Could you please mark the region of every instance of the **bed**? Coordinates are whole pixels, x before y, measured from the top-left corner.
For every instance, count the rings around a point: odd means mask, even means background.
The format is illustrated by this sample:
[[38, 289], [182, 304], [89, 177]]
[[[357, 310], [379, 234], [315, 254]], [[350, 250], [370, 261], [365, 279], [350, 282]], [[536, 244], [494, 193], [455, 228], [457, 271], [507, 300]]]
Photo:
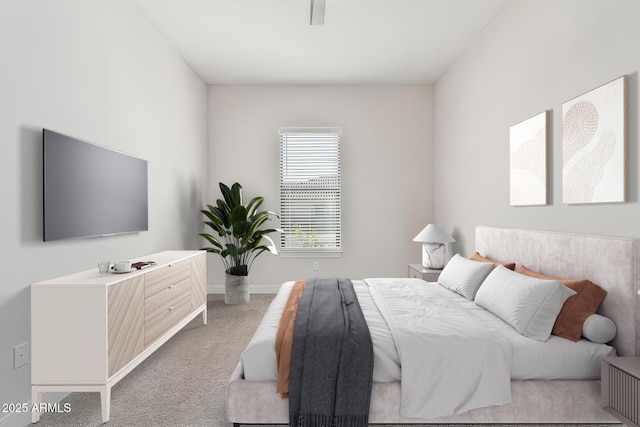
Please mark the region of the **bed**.
[[[478, 226], [476, 230], [476, 250], [485, 257], [502, 262], [512, 262], [551, 276], [570, 278], [589, 278], [608, 292], [597, 313], [612, 320], [618, 328], [615, 337], [608, 345], [620, 356], [640, 355], [640, 335], [638, 253], [636, 239], [554, 232]], [[564, 379], [556, 372], [540, 378], [527, 374], [527, 362], [517, 367], [511, 366], [510, 403], [480, 407], [447, 416], [425, 418], [402, 415], [402, 383], [394, 378], [393, 373], [383, 381], [375, 381], [372, 388], [369, 422], [373, 424], [492, 423], [608, 423], [617, 421], [600, 408], [600, 382], [592, 373], [581, 379]], [[243, 359], [238, 364], [229, 381], [227, 400], [227, 417], [235, 424], [288, 424], [288, 401], [276, 393], [276, 381], [267, 373], [263, 378]], [[277, 317], [277, 309], [272, 309], [282, 297], [278, 294], [256, 334], [270, 318]], [[371, 279], [367, 281], [354, 280], [355, 288], [364, 286], [362, 282], [375, 282]], [[438, 289], [439, 285], [422, 282], [422, 286]], [[608, 350], [600, 348], [603, 352], [592, 357], [600, 357]], [[564, 352], [561, 348], [555, 357]]]

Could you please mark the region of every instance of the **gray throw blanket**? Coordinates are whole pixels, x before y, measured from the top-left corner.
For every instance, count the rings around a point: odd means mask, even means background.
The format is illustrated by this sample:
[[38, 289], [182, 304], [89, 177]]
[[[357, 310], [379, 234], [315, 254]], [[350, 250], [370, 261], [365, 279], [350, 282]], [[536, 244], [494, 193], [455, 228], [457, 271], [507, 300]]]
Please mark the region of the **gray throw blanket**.
[[294, 328], [289, 387], [289, 408], [290, 426], [303, 427], [367, 427], [373, 372], [373, 349], [370, 334], [351, 281], [340, 278], [309, 278], [300, 299]]

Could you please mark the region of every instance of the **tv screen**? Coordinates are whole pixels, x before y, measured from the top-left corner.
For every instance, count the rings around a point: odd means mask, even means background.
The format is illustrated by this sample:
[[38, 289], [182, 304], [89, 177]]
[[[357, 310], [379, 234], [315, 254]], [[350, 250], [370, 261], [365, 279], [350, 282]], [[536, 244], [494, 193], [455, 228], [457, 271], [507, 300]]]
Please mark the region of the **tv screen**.
[[43, 161], [44, 241], [117, 234], [144, 231], [148, 230], [148, 190], [147, 161], [121, 152], [82, 141], [47, 129], [43, 129]]

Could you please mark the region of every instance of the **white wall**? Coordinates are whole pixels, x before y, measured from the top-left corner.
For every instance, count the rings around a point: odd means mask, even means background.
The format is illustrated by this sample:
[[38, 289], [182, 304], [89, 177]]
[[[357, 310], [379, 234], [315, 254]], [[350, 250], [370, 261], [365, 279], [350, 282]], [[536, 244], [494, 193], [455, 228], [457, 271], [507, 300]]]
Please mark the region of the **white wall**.
[[[218, 182], [232, 183], [236, 180], [243, 185], [246, 197], [266, 196], [265, 209], [279, 212], [279, 127], [341, 127], [343, 198], [343, 256], [339, 259], [321, 259], [319, 272], [312, 271], [312, 259], [283, 259], [266, 253], [257, 259], [250, 274], [252, 292], [273, 291], [283, 281], [309, 277], [337, 275], [354, 278], [407, 275], [407, 262], [420, 262], [420, 245], [410, 240], [433, 218], [432, 175], [433, 97], [431, 86], [403, 86], [387, 87], [365, 86], [211, 86], [209, 92], [209, 158], [210, 178], [208, 202], [214, 203], [219, 196]], [[209, 255], [209, 283], [217, 291], [224, 282], [224, 273], [220, 259], [215, 255]]]
[[[2, 205], [0, 212], [0, 257], [3, 270], [0, 288], [0, 403], [26, 403], [30, 401], [30, 364], [13, 371], [12, 347], [30, 339], [30, 318], [29, 285], [34, 282], [95, 267], [98, 259], [127, 259], [171, 248], [198, 248], [199, 210], [205, 194], [207, 142], [207, 88], [159, 33], [131, 2], [124, 0], [66, 0], [62, 1], [4, 0], [0, 3], [0, 170]], [[47, 128], [144, 158], [149, 161], [149, 231], [130, 235], [51, 242], [42, 242], [42, 128]], [[15, 423], [18, 418], [0, 412], [0, 423]]]
[[[496, 17], [479, 37], [435, 85], [435, 217], [437, 222], [454, 231], [457, 241], [452, 250], [468, 255], [475, 247], [474, 229], [477, 224], [640, 237], [640, 207], [638, 203], [638, 75], [640, 57], [638, 53], [640, 2], [633, 0], [518, 0]], [[561, 155], [562, 103], [625, 74], [628, 74], [629, 160], [629, 202], [622, 204], [562, 205]], [[550, 205], [542, 207], [509, 207], [509, 127], [546, 110], [550, 110], [550, 173], [549, 177]]]

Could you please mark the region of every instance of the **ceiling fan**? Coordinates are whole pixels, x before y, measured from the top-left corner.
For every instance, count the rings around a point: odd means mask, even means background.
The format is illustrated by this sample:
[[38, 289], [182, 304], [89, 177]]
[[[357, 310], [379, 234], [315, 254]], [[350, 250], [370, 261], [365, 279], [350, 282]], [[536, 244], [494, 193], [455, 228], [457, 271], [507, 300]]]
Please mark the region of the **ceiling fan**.
[[310, 0], [310, 25], [324, 25], [325, 9], [325, 4], [326, 0]]

